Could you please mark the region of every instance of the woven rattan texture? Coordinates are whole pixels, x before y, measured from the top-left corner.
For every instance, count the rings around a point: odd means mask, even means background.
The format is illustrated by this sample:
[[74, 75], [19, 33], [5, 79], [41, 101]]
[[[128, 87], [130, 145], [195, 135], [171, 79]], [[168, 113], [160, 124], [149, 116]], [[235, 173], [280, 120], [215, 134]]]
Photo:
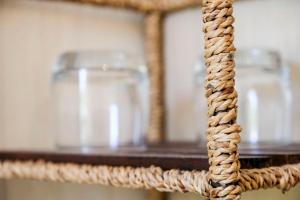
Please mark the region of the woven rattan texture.
[[[48, 181], [87, 184], [97, 184], [101, 185], [131, 188], [155, 189], [159, 191], [170, 192], [195, 192], [200, 194], [205, 197], [209, 197], [210, 187], [208, 183], [208, 172], [204, 171], [182, 171], [174, 169], [163, 171], [161, 168], [152, 166], [148, 168], [116, 167], [108, 166], [101, 166], [83, 165], [68, 163], [55, 163], [40, 161], [33, 162], [31, 161], [4, 161], [0, 163], [0, 178], [6, 179], [17, 178], [44, 181]], [[245, 191], [256, 190], [260, 188], [270, 188], [277, 187], [283, 191], [287, 191], [298, 183], [300, 179], [300, 164], [294, 165], [287, 165], [280, 167], [273, 167], [260, 169], [242, 170], [239, 185], [243, 192]]]
[[147, 63], [149, 67], [150, 81], [150, 108], [151, 112], [149, 128], [147, 136], [148, 142], [155, 142], [162, 141], [164, 136], [164, 126], [165, 122], [164, 113], [164, 77], [163, 58], [162, 39], [162, 14], [159, 12], [153, 12], [145, 17], [145, 40]]
[[112, 7], [130, 9], [144, 13], [159, 12], [170, 12], [179, 10], [191, 7], [192, 6], [201, 5], [202, 1], [203, 0], [51, 0], [54, 1], [68, 1], [81, 3], [85, 3], [102, 6], [108, 6]]
[[240, 199], [240, 194], [245, 191], [276, 187], [284, 191], [288, 190], [300, 181], [300, 164], [282, 166], [259, 169], [240, 170], [240, 164], [238, 158], [238, 148], [240, 128], [236, 123], [237, 109], [237, 94], [234, 88], [234, 66], [233, 25], [232, 8], [233, 0], [175, 0], [61, 0], [122, 8], [131, 9], [145, 14], [145, 44], [150, 74], [151, 92], [151, 109], [149, 137], [150, 141], [160, 141], [164, 136], [165, 107], [164, 100], [164, 81], [162, 29], [162, 23], [164, 15], [170, 12], [202, 4], [203, 20], [203, 29], [205, 36], [205, 57], [207, 69], [206, 84], [206, 94], [208, 101], [208, 153], [210, 166], [209, 171], [181, 171], [176, 169], [164, 171], [158, 167], [141, 168], [85, 165], [62, 163], [53, 163], [41, 161], [0, 161], [0, 178], [25, 178], [34, 180], [79, 183], [109, 185], [120, 187], [153, 189], [169, 192], [196, 192], [210, 199]]
[[[163, 133], [165, 129], [164, 126], [165, 122], [164, 113], [164, 90], [163, 86], [164, 78], [163, 58], [163, 54], [162, 43], [163, 45], [162, 36], [162, 13], [155, 11], [145, 16], [145, 48], [147, 60], [147, 65], [149, 66], [150, 82], [150, 100], [150, 108], [151, 112], [150, 119], [149, 128], [147, 136], [147, 140], [151, 143], [160, 142], [165, 138]], [[166, 194], [155, 191], [149, 191], [147, 200], [162, 200], [167, 199]]]
[[234, 20], [232, 16], [233, 10], [231, 0], [226, 1], [220, 0], [205, 0], [202, 8], [204, 25], [203, 29], [205, 37], [205, 49], [204, 53], [206, 68], [206, 76], [205, 85], [208, 104], [208, 127], [207, 132], [209, 164], [210, 164], [209, 172], [209, 179], [212, 187], [210, 191], [211, 199], [220, 199], [225, 197], [228, 199], [240, 199], [241, 188], [238, 184], [240, 176], [239, 172], [240, 166], [238, 155], [238, 144], [240, 141], [240, 126], [236, 124], [237, 112], [237, 93], [234, 87], [235, 83], [234, 77], [235, 73], [234, 55], [235, 49], [233, 45], [233, 25]]

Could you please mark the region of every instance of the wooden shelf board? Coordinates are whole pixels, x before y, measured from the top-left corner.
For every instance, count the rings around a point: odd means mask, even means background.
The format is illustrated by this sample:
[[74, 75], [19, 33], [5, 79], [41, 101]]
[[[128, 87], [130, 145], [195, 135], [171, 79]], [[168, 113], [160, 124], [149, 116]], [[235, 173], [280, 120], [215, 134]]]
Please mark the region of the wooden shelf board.
[[[95, 148], [88, 151], [83, 151], [79, 149], [60, 149], [48, 151], [44, 150], [0, 150], [0, 161], [9, 160], [19, 160], [23, 161], [32, 160], [43, 160], [58, 163], [72, 163], [98, 165], [126, 166], [141, 167], [147, 167], [153, 165], [158, 166], [164, 169], [171, 169], [173, 168], [185, 170], [208, 170], [208, 161], [206, 153], [205, 144], [201, 145], [193, 143], [164, 143], [166, 144], [150, 145], [146, 148], [125, 148], [113, 151], [105, 148]], [[277, 166], [285, 164], [300, 163], [300, 144], [261, 144], [254, 146], [243, 144], [240, 147], [240, 159], [242, 168], [259, 168], [273, 166]]]

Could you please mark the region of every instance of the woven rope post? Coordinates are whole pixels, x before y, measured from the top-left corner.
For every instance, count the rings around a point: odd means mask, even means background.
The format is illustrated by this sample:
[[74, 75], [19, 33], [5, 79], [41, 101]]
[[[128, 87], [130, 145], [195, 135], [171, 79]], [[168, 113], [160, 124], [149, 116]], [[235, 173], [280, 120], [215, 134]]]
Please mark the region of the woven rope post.
[[[232, 4], [234, 0], [194, 0], [62, 0], [84, 3], [88, 3], [100, 6], [108, 6], [129, 9], [145, 14], [145, 31], [146, 53], [150, 71], [151, 93], [151, 116], [148, 136], [150, 142], [158, 142], [163, 139], [164, 127], [164, 73], [163, 64], [162, 21], [164, 15], [174, 11], [202, 4], [205, 40], [206, 81], [205, 85], [208, 104], [208, 116], [207, 143], [210, 171], [186, 171], [175, 169], [164, 170], [156, 166], [142, 167], [96, 165], [64, 162], [60, 163], [40, 160], [0, 160], [0, 179], [23, 178], [44, 181], [67, 182], [71, 183], [109, 185], [117, 187], [153, 189], [163, 192], [196, 192], [205, 197], [213, 200], [228, 199], [233, 200], [240, 199], [241, 192], [256, 190], [262, 188], [271, 188], [276, 187], [285, 192], [300, 182], [300, 163], [256, 169], [240, 169], [240, 164], [238, 160], [238, 144], [240, 140], [240, 126], [236, 124], [237, 108], [237, 94], [234, 88], [235, 82], [234, 62], [233, 29]], [[155, 200], [165, 198], [165, 194], [151, 193], [148, 197]]]
[[159, 12], [154, 12], [147, 15], [145, 21], [145, 37], [146, 53], [150, 74], [150, 111], [151, 109], [150, 118], [150, 122], [148, 136], [148, 142], [158, 142], [163, 140], [163, 136], [165, 122], [164, 101], [164, 76], [163, 61], [162, 38], [162, 14]]
[[[146, 55], [150, 73], [150, 107], [151, 111], [150, 116], [150, 122], [149, 131], [147, 135], [147, 138], [150, 143], [154, 143], [161, 142], [164, 138], [164, 124], [165, 120], [164, 111], [164, 74], [162, 58], [163, 54], [162, 47], [162, 14], [158, 12], [154, 12], [146, 15], [145, 22], [145, 33], [146, 41], [145, 39], [146, 51]], [[162, 200], [167, 199], [166, 193], [162, 193], [155, 190], [150, 190], [147, 194], [148, 200]]]
[[240, 172], [239, 173], [240, 166], [238, 154], [238, 144], [240, 141], [240, 126], [236, 124], [237, 110], [237, 93], [234, 88], [235, 82], [234, 78], [235, 74], [235, 70], [234, 55], [235, 49], [233, 45], [233, 25], [234, 19], [232, 15], [233, 10], [232, 6], [233, 0], [204, 0], [202, 9], [204, 26], [203, 29], [205, 36], [205, 50], [204, 54], [206, 67], [206, 76], [205, 85], [208, 108], [208, 123], [207, 136], [208, 142], [207, 144], [210, 168], [209, 169], [209, 182], [211, 187], [210, 194], [210, 199], [240, 199], [241, 187], [239, 186]]

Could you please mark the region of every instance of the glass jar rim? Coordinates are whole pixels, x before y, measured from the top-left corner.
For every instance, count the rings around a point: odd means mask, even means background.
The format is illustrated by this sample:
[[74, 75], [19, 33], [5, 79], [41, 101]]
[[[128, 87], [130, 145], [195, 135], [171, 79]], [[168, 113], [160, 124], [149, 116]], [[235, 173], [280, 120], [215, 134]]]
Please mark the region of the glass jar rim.
[[[240, 49], [236, 51], [235, 56], [235, 61], [237, 69], [241, 68], [254, 67], [252, 66], [259, 67], [265, 70], [272, 71], [276, 71], [281, 70], [282, 66], [282, 62], [280, 54], [278, 51], [270, 49], [258, 48], [247, 48], [243, 49]], [[203, 56], [200, 56], [200, 62], [197, 62], [195, 69], [196, 74], [203, 74], [205, 70], [205, 67], [204, 60]]]
[[270, 49], [258, 48], [247, 48], [236, 51], [235, 57], [235, 60], [237, 67], [249, 67], [258, 66], [264, 69], [269, 70], [276, 70], [280, 69], [282, 65], [281, 60], [280, 54], [278, 51]]
[[142, 73], [147, 73], [147, 68], [144, 61], [143, 57], [137, 54], [134, 54], [119, 50], [85, 50], [83, 51], [69, 51], [61, 54], [58, 58], [53, 67], [53, 74], [61, 73], [59, 72], [63, 71], [74, 70], [79, 70], [83, 69], [88, 70], [98, 70], [103, 72], [113, 70], [127, 70], [125, 69], [131, 70]]

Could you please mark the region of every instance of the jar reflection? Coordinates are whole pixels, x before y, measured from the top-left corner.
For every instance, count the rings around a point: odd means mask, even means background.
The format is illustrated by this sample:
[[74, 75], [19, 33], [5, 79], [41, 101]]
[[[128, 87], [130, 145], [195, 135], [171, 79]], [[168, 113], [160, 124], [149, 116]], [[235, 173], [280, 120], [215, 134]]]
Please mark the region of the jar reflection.
[[147, 89], [147, 77], [146, 68], [135, 59], [123, 53], [117, 52], [106, 52], [98, 51], [94, 52], [68, 53], [61, 56], [56, 67], [57, 67], [53, 77], [53, 98], [55, 103], [55, 107], [57, 126], [57, 138], [56, 142], [59, 147], [109, 147], [114, 149], [118, 147], [122, 147], [131, 145], [142, 146], [144, 137], [146, 117], [145, 100], [147, 94], [143, 94]]
[[[243, 129], [241, 135], [243, 142], [255, 144], [259, 142], [290, 142], [291, 138], [291, 114], [292, 96], [289, 83], [289, 70], [288, 66], [284, 66], [281, 61], [279, 54], [274, 51], [270, 51], [259, 49], [250, 49], [246, 50], [237, 51], [235, 55], [236, 65], [236, 88], [238, 92], [238, 122]], [[200, 130], [200, 137], [203, 142], [205, 139], [206, 119], [206, 100], [204, 96], [204, 62], [200, 62], [196, 69], [195, 84], [195, 103], [196, 111], [195, 115], [198, 133]]]

